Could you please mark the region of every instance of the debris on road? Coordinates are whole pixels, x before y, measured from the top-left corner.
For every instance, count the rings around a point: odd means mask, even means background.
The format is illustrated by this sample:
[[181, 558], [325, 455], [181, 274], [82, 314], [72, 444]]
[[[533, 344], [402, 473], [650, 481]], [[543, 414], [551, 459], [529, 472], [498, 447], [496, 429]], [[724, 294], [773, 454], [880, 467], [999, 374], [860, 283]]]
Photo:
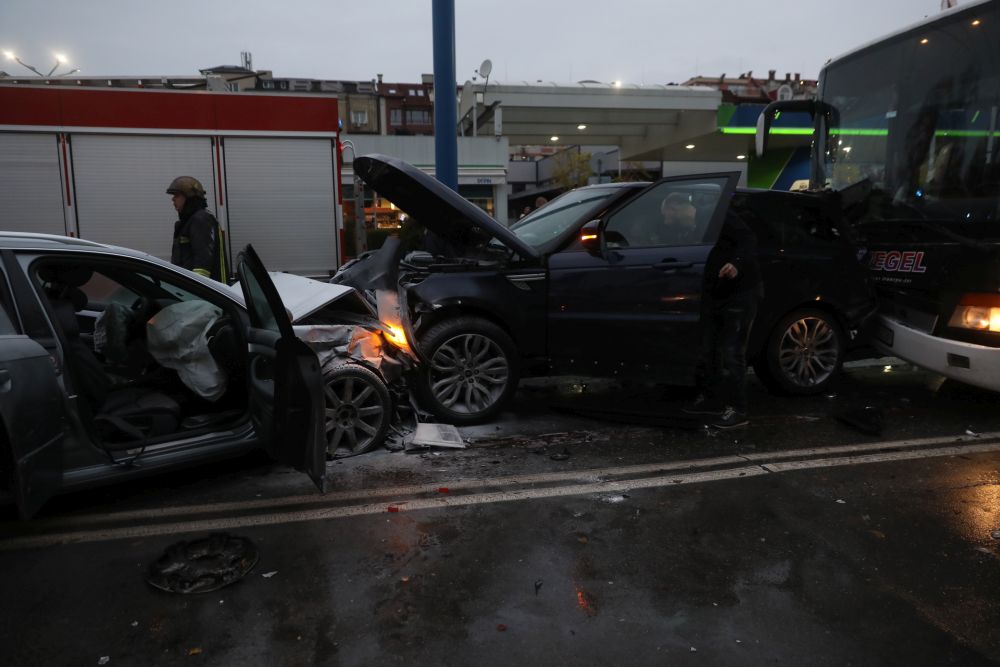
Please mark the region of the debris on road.
[[204, 651], [199, 647], [195, 647], [188, 650], [187, 655], [189, 656], [200, 655]]
[[110, 661], [110, 657], [108, 656], [103, 656], [99, 658], [98, 663], [100, 665], [105, 665], [109, 663]]
[[979, 433], [974, 431], [970, 428], [965, 429], [965, 435], [978, 438], [979, 437]]
[[562, 452], [550, 455], [550, 459], [556, 461], [561, 461], [568, 460], [571, 456], [570, 452], [565, 447]]
[[242, 579], [259, 561], [259, 552], [250, 540], [224, 533], [215, 533], [204, 539], [179, 542], [169, 547], [159, 559], [150, 566], [147, 581], [150, 585], [164, 591], [184, 594], [208, 592], [220, 589]]
[[405, 447], [407, 451], [437, 447], [456, 449], [464, 449], [466, 446], [457, 428], [453, 425], [433, 423], [418, 423], [412, 437], [406, 442]]
[[270, 578], [276, 575], [278, 571], [270, 571], [262, 574], [262, 577], [266, 578]]
[[497, 631], [501, 632], [505, 632], [507, 630], [507, 626], [504, 624], [498, 624], [497, 627]]
[[838, 504], [846, 504], [846, 501], [842, 499], [837, 499], [835, 502]]
[[539, 579], [534, 582], [534, 588], [536, 597], [538, 595], [540, 590], [543, 585], [543, 579]]
[[992, 539], [996, 540], [1000, 540], [1000, 530], [995, 530], [991, 532], [991, 535]]
[[882, 434], [884, 423], [884, 418], [881, 410], [872, 406], [865, 406], [863, 409], [844, 410], [833, 413], [833, 417], [838, 421], [852, 427], [865, 434], [878, 436]]

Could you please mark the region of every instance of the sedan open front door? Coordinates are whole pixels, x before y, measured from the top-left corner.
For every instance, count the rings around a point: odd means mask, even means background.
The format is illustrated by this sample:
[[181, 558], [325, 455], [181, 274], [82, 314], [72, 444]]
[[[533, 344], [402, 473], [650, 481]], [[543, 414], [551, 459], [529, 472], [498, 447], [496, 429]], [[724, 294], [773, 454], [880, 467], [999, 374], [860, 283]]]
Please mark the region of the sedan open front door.
[[323, 431], [325, 422], [322, 374], [317, 356], [306, 344], [295, 336], [286, 310], [263, 265], [252, 247], [248, 245], [239, 257], [237, 270], [251, 323], [247, 336], [249, 345], [247, 374], [251, 416], [260, 441], [272, 458], [307, 473], [321, 491], [325, 491], [326, 445]]

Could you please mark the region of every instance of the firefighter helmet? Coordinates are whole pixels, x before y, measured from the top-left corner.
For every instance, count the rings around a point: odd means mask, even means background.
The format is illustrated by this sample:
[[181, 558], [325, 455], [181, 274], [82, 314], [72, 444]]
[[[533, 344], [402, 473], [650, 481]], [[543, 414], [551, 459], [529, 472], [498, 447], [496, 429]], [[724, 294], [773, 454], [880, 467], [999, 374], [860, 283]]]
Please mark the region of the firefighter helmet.
[[169, 194], [180, 194], [186, 197], [199, 197], [204, 198], [206, 193], [204, 188], [198, 180], [190, 176], [181, 176], [174, 179], [165, 192]]

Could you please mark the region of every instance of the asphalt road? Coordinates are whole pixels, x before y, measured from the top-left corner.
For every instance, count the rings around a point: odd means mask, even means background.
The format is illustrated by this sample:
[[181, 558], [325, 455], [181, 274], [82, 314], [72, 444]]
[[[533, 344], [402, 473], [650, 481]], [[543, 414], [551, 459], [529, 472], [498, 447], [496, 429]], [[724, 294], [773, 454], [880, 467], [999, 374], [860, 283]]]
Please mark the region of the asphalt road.
[[[408, 454], [383, 451], [330, 463], [331, 493], [319, 497], [304, 478], [251, 458], [56, 500], [32, 523], [0, 522], [0, 589], [7, 595], [0, 617], [6, 664], [151, 665], [203, 661], [221, 665], [530, 664], [976, 664], [1000, 661], [1000, 416], [997, 395], [972, 390], [905, 367], [853, 369], [833, 395], [798, 400], [774, 399], [754, 386], [750, 428], [714, 434], [678, 417], [679, 391], [578, 380], [533, 382], [522, 391], [513, 410], [496, 424], [463, 429], [469, 448]], [[221, 531], [249, 538], [261, 559], [240, 582], [213, 592], [189, 595], [166, 594], [146, 584], [147, 568], [172, 544]]]

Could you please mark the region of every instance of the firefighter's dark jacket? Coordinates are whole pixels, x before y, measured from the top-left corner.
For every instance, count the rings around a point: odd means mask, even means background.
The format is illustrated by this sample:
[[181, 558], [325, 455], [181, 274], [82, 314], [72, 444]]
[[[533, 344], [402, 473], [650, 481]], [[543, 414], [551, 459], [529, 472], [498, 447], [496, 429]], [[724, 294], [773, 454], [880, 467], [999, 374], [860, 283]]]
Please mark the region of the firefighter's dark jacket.
[[180, 214], [180, 219], [175, 223], [171, 262], [176, 265], [224, 283], [227, 278], [224, 259], [225, 254], [219, 225], [215, 218], [205, 207], [205, 201], [199, 198], [189, 198]]
[[[727, 215], [717, 243], [709, 256], [706, 266], [706, 285], [710, 301], [717, 305], [722, 304], [737, 297], [763, 296], [763, 288], [757, 253], [757, 243], [754, 233], [743, 220], [730, 211]], [[727, 262], [733, 264], [738, 272], [735, 278], [719, 278], [718, 273]]]

